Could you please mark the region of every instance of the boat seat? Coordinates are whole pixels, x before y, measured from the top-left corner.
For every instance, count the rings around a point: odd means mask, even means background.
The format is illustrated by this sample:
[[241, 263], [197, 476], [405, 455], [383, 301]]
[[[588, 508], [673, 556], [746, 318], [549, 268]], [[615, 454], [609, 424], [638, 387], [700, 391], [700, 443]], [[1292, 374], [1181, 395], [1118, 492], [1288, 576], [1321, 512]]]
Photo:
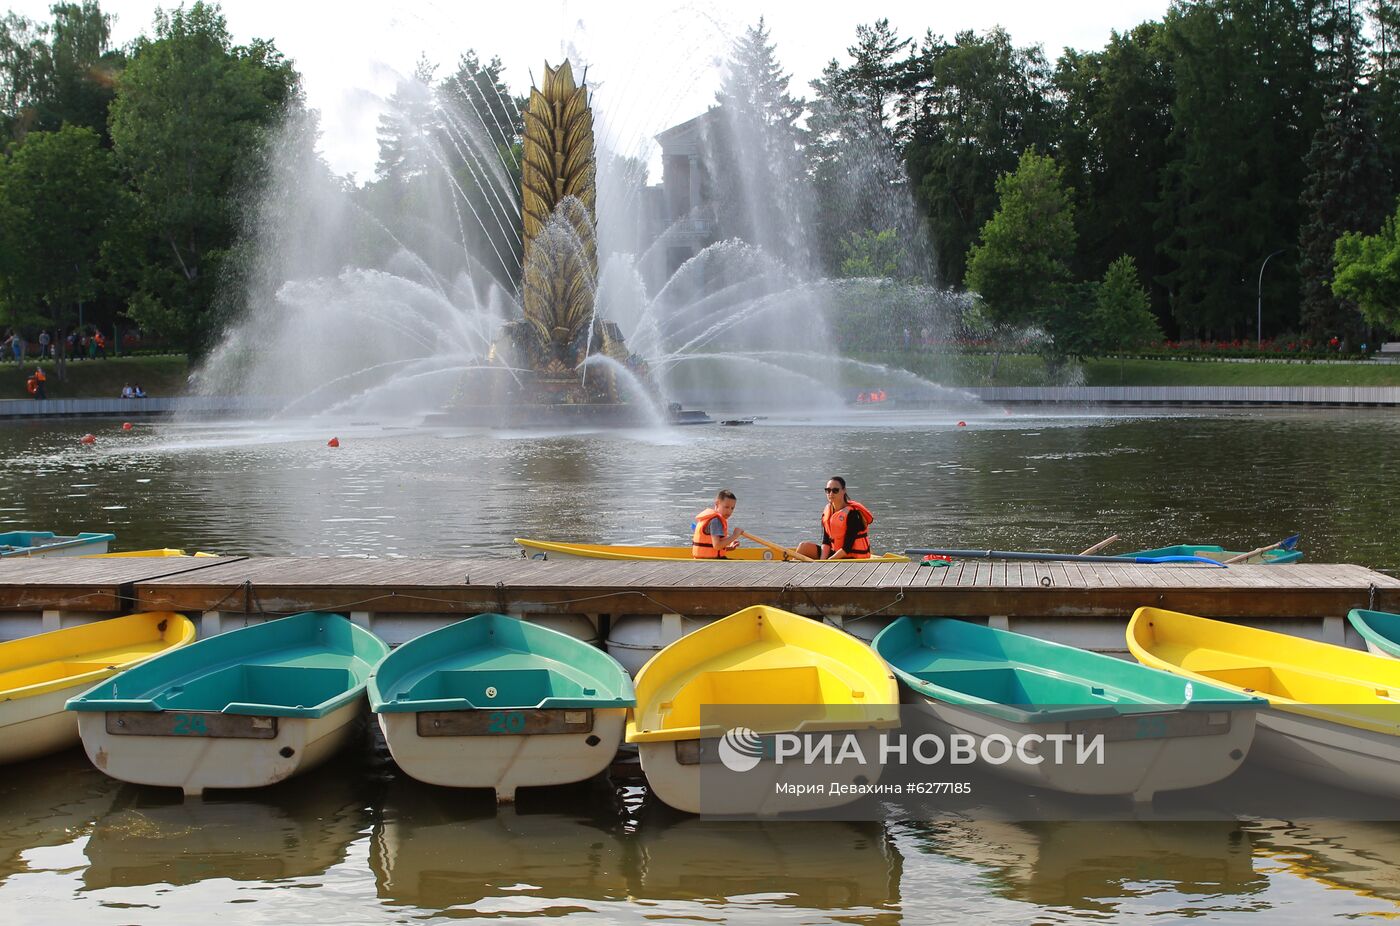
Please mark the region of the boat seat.
[[943, 671], [919, 672], [918, 676], [934, 685], [982, 700], [1000, 704], [1020, 706], [1037, 705], [1056, 705], [1115, 704], [1125, 700], [1121, 691], [1107, 686], [1094, 685], [1082, 680], [1067, 678], [1026, 667], [989, 664], [982, 667]]
[[[820, 715], [826, 710], [822, 687], [822, 673], [814, 666], [785, 666], [759, 669], [741, 669], [701, 672], [693, 677], [670, 698], [660, 704], [666, 728], [696, 727], [701, 724], [703, 707], [745, 705], [780, 706], [797, 705], [811, 708], [792, 717], [794, 721]], [[765, 719], [772, 719], [771, 712], [765, 712]]]
[[[583, 695], [583, 688], [571, 679], [543, 668], [495, 668], [491, 669], [447, 669], [430, 673], [411, 686], [405, 694], [409, 700], [464, 699], [477, 708], [503, 707], [531, 707], [550, 697]], [[494, 689], [494, 697], [487, 690]]]
[[344, 668], [313, 668], [276, 665], [236, 664], [174, 685], [162, 691], [153, 699], [161, 709], [201, 711], [218, 711], [230, 704], [259, 704], [289, 707], [311, 707], [322, 703], [344, 692], [356, 683], [353, 673]]

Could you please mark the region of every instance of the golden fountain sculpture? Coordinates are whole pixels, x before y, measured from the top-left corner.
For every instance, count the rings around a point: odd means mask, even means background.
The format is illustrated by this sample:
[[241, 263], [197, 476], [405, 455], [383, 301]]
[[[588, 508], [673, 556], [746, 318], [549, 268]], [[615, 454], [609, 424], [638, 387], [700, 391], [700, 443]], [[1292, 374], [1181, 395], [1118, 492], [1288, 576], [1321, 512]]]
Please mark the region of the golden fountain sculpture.
[[596, 227], [596, 162], [592, 115], [587, 86], [576, 84], [570, 63], [566, 59], [556, 70], [546, 63], [542, 86], [532, 88], [524, 120], [522, 175], [523, 249], [523, 320], [506, 325], [505, 333], [512, 364], [533, 371], [533, 380], [527, 387], [526, 402], [547, 404], [618, 403], [617, 379], [605, 364], [584, 365], [589, 356], [602, 354], [625, 364], [630, 358], [617, 324], [598, 321], [595, 311], [598, 270]]

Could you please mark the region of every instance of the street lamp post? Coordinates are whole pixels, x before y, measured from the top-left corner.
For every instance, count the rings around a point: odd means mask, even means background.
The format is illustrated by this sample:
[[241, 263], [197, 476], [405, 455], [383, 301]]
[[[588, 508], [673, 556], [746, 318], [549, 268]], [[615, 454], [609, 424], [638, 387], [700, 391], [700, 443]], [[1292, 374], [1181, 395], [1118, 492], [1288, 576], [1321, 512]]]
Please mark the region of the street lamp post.
[[1262, 347], [1262, 279], [1265, 267], [1271, 258], [1282, 253], [1287, 248], [1283, 248], [1273, 252], [1265, 257], [1261, 265], [1258, 279], [1257, 294], [1257, 314], [1256, 347]]

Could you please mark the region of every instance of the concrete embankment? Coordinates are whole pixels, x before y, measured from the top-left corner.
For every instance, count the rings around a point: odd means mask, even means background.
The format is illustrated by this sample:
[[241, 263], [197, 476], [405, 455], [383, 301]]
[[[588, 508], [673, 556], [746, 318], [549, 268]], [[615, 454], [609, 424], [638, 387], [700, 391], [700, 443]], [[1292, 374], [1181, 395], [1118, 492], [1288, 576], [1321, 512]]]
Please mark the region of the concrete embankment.
[[267, 403], [247, 398], [198, 396], [194, 397], [153, 397], [140, 399], [98, 398], [51, 399], [39, 400], [0, 400], [0, 419], [61, 418], [134, 418], [164, 416], [178, 414], [197, 416], [240, 415], [264, 413], [270, 409]]
[[1400, 387], [1198, 386], [1120, 387], [975, 387], [964, 390], [987, 402], [1008, 405], [1165, 406], [1195, 407], [1268, 406], [1295, 407], [1400, 407]]
[[[1302, 387], [1254, 386], [1186, 387], [969, 387], [961, 390], [985, 402], [1006, 405], [1032, 405], [1224, 407], [1268, 406], [1283, 407], [1400, 407], [1400, 387]], [[0, 419], [61, 418], [125, 418], [176, 415], [206, 416], [263, 414], [274, 406], [250, 397], [192, 397], [161, 397], [132, 400], [105, 398], [30, 400], [0, 400]], [[918, 406], [924, 403], [895, 399], [898, 407]]]

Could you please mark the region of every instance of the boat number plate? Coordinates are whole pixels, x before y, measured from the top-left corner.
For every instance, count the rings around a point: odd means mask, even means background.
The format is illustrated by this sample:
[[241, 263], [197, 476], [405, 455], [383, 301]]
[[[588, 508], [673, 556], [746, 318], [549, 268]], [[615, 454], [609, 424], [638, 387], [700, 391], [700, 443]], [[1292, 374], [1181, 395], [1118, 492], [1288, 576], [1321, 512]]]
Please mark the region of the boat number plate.
[[1091, 737], [1102, 734], [1106, 741], [1123, 741], [1216, 735], [1228, 733], [1231, 728], [1231, 717], [1228, 711], [1174, 711], [1166, 712], [1130, 715], [1068, 723], [1066, 729], [1067, 734]]
[[417, 732], [420, 737], [565, 734], [588, 733], [593, 729], [593, 711], [586, 709], [546, 709], [542, 710], [478, 710], [417, 713]]
[[107, 712], [106, 717], [106, 729], [109, 734], [120, 735], [256, 739], [275, 739], [278, 734], [278, 717], [224, 714], [219, 712], [131, 711], [127, 712]]

